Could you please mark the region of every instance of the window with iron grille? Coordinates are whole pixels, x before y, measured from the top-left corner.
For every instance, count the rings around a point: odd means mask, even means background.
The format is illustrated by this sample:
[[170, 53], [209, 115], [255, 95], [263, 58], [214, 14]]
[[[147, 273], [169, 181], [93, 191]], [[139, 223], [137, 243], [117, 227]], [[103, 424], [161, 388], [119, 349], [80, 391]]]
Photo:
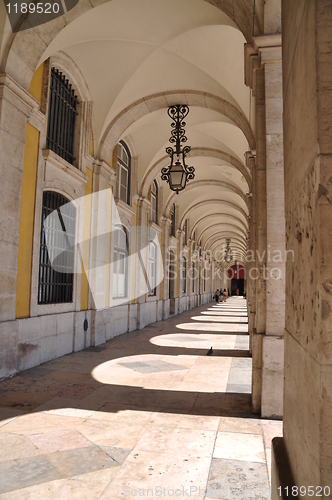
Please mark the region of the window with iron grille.
[[156, 181], [154, 180], [151, 186], [151, 199], [150, 218], [151, 222], [158, 224], [158, 187]]
[[186, 293], [186, 289], [187, 273], [187, 262], [186, 258], [183, 258], [182, 267], [182, 292], [185, 293]]
[[171, 208], [170, 215], [171, 223], [170, 234], [175, 237], [175, 204], [173, 204]]
[[49, 101], [49, 108], [47, 134], [46, 145], [47, 149], [50, 149], [67, 161], [72, 164], [75, 159], [74, 154], [74, 138], [75, 120], [77, 115], [76, 110], [78, 102], [75, 92], [68, 80], [57, 68], [51, 68], [51, 75]]
[[118, 198], [128, 205], [130, 204], [130, 185], [131, 159], [129, 151], [127, 147], [123, 141], [118, 144], [117, 151], [117, 171], [118, 193]]
[[203, 290], [205, 293], [206, 289], [206, 268], [204, 267], [203, 283]]
[[76, 209], [72, 203], [59, 193], [50, 191], [44, 191], [43, 198], [41, 228], [40, 253], [38, 293], [38, 304], [70, 303], [73, 299], [73, 282], [74, 260], [76, 216]]
[[195, 273], [196, 275], [195, 263], [196, 262], [192, 261], [192, 274], [191, 279], [192, 289], [192, 293], [195, 293]]
[[128, 282], [128, 258], [129, 252], [128, 235], [127, 231], [124, 226], [118, 225], [116, 229], [112, 234], [113, 242], [114, 240], [113, 261], [113, 286], [112, 288], [113, 298], [120, 298], [127, 297]]
[[156, 294], [156, 285], [157, 263], [157, 247], [155, 243], [153, 242], [149, 242], [148, 250], [149, 254], [148, 263], [148, 274], [149, 290], [148, 295], [151, 296], [155, 296]]
[[186, 219], [184, 225], [184, 244], [187, 245], [188, 239], [188, 219]]
[[194, 231], [193, 238], [193, 246], [192, 251], [195, 252], [195, 246], [196, 242], [195, 241], [196, 234]]

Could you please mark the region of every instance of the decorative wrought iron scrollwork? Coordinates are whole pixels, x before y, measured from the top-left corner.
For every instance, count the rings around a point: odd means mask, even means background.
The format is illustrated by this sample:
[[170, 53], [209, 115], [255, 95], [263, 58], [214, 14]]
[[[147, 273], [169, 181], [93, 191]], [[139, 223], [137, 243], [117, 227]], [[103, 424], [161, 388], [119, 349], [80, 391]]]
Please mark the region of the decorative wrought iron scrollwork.
[[175, 144], [175, 148], [170, 146], [166, 147], [166, 153], [170, 156], [171, 160], [170, 166], [162, 168], [161, 173], [161, 179], [167, 181], [171, 189], [177, 192], [177, 193], [185, 188], [187, 182], [195, 177], [195, 171], [194, 167], [188, 167], [185, 162], [185, 158], [192, 148], [187, 145], [182, 148], [182, 144], [186, 143], [187, 139], [184, 128], [186, 125], [185, 119], [189, 112], [189, 107], [183, 104], [170, 106], [167, 111], [168, 115], [172, 120], [171, 127], [171, 136], [169, 140], [170, 144]]

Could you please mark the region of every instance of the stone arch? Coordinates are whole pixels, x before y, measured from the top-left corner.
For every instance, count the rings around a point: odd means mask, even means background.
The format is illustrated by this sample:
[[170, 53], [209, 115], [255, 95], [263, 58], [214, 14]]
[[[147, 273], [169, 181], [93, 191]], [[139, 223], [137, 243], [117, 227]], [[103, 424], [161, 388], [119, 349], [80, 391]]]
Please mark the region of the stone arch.
[[244, 249], [246, 243], [245, 238], [242, 239], [237, 233], [233, 233], [228, 231], [227, 232], [221, 231], [216, 231], [216, 232], [209, 236], [204, 244], [204, 250], [208, 250], [208, 244], [212, 238], [214, 238], [217, 236], [221, 238], [225, 237], [226, 238], [231, 238], [231, 240], [237, 243], [240, 247]]
[[[241, 190], [232, 184], [224, 181], [214, 180], [203, 180], [199, 181], [191, 181], [186, 187], [186, 193], [191, 190], [202, 187], [211, 186], [211, 185], [220, 187], [230, 191], [234, 193], [240, 197], [245, 203], [249, 211], [249, 206], [248, 199]], [[167, 218], [169, 215], [170, 206], [174, 203], [175, 198], [178, 199], [184, 191], [178, 195], [174, 192], [170, 194], [167, 200], [164, 213]]]
[[98, 149], [98, 157], [109, 163], [113, 149], [115, 145], [123, 135], [130, 125], [148, 114], [161, 109], [166, 109], [170, 106], [180, 102], [186, 104], [190, 107], [200, 107], [210, 109], [220, 113], [228, 118], [242, 131], [248, 142], [252, 150], [255, 149], [255, 143], [254, 134], [247, 118], [241, 110], [226, 100], [218, 96], [208, 93], [199, 91], [181, 90], [176, 91], [162, 92], [148, 96], [134, 103], [125, 109], [114, 118], [103, 134]]
[[[224, 226], [228, 226], [231, 224], [223, 222], [224, 223], [220, 222], [218, 223], [212, 224], [208, 226], [205, 227], [198, 236], [198, 241], [200, 241], [202, 239], [205, 232], [212, 228]], [[233, 226], [235, 231], [235, 229], [239, 232], [239, 236], [242, 235], [245, 237], [246, 237], [246, 232], [238, 227], [239, 226]]]
[[247, 225], [239, 218], [231, 214], [230, 214], [218, 212], [217, 213], [205, 215], [196, 220], [192, 227], [190, 234], [191, 239], [199, 223], [205, 220], [215, 216], [222, 216], [235, 220], [241, 224], [246, 231], [248, 230], [248, 223]]
[[[74, 8], [57, 18], [44, 24], [35, 27], [29, 14], [22, 15], [17, 21], [16, 26], [20, 26], [21, 30], [15, 33], [12, 33], [7, 42], [0, 65], [0, 72], [8, 74], [28, 92], [33, 74], [44, 52], [50, 43], [60, 32], [63, 29], [80, 16], [93, 9], [112, 0], [92, 0], [91, 2], [77, 3]], [[204, 0], [222, 11], [232, 19], [244, 36], [249, 44], [252, 40], [253, 1], [249, 0], [218, 0]], [[255, 19], [256, 35], [261, 34], [263, 29], [263, 22], [262, 15], [256, 11]]]
[[197, 203], [193, 205], [186, 209], [182, 216], [179, 226], [180, 229], [183, 229], [183, 225], [186, 218], [189, 217], [190, 213], [194, 210], [202, 206], [209, 205], [209, 204], [218, 205], [225, 205], [236, 210], [240, 212], [247, 221], [248, 216], [244, 210], [238, 205], [235, 203], [226, 200], [216, 199], [211, 199], [209, 200], [205, 200]]
[[[232, 166], [238, 170], [244, 177], [247, 183], [248, 189], [250, 192], [251, 188], [251, 179], [250, 174], [247, 168], [235, 157], [221, 150], [211, 148], [197, 147], [193, 147], [187, 156], [187, 158], [191, 157], [195, 157], [202, 156], [211, 157], [219, 159], [226, 161]], [[162, 168], [169, 164], [169, 156], [165, 155], [151, 166], [145, 173], [141, 183], [140, 194], [142, 197], [146, 197], [148, 188], [152, 181], [158, 175]]]

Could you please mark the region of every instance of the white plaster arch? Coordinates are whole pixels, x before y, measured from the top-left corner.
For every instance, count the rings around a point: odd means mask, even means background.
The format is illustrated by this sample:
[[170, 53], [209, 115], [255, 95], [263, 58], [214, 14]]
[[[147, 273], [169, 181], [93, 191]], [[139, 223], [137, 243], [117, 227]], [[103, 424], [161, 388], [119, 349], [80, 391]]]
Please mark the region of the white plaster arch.
[[213, 217], [217, 216], [221, 216], [227, 219], [232, 219], [236, 221], [242, 225], [245, 231], [249, 230], [248, 229], [248, 225], [247, 220], [245, 224], [240, 218], [239, 218], [231, 214], [219, 212], [215, 212], [217, 213], [205, 215], [196, 220], [192, 227], [191, 231], [190, 232], [190, 238], [192, 238], [195, 231], [200, 222], [202, 222], [205, 220], [210, 219]]
[[190, 213], [198, 208], [202, 207], [206, 205], [215, 205], [219, 206], [222, 205], [227, 206], [236, 210], [243, 216], [246, 221], [248, 216], [246, 213], [240, 206], [234, 203], [227, 200], [215, 199], [210, 199], [208, 200], [204, 200], [192, 205], [185, 210], [182, 216], [180, 222], [179, 227], [182, 231], [185, 219], [189, 217]]
[[[219, 159], [225, 161], [232, 167], [238, 170], [244, 177], [246, 181], [249, 192], [251, 188], [251, 178], [250, 174], [248, 170], [238, 159], [226, 152], [212, 148], [200, 147], [193, 147], [187, 156], [187, 158], [193, 157], [206, 156]], [[161, 169], [169, 164], [169, 156], [165, 155], [152, 165], [145, 173], [141, 183], [140, 192], [141, 196], [145, 196], [149, 186], [154, 178], [160, 173]]]
[[[19, 26], [21, 30], [6, 37], [4, 44], [0, 66], [0, 72], [9, 74], [13, 78], [25, 89], [29, 90], [31, 80], [34, 73], [43, 54], [50, 43], [63, 29], [84, 14], [100, 6], [114, 0], [93, 0], [89, 1], [79, 1], [74, 8], [70, 10], [63, 15], [53, 20], [35, 27], [31, 13], [20, 16], [16, 23], [16, 30]], [[207, 2], [226, 14], [235, 24], [242, 33], [247, 41], [250, 42], [252, 38], [253, 3], [251, 0], [237, 0], [236, 4], [233, 0], [201, 0]], [[261, 6], [262, 1], [256, 1], [255, 30], [256, 35], [261, 33], [263, 28], [263, 10]]]

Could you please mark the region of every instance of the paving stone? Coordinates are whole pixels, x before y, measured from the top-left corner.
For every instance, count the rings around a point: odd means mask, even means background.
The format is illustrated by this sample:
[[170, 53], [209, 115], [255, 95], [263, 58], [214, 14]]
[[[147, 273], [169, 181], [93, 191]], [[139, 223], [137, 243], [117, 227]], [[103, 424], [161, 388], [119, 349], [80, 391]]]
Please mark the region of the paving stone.
[[26, 458], [5, 462], [0, 464], [0, 493], [7, 492], [28, 486], [61, 478], [61, 475], [57, 469], [43, 456], [38, 456], [36, 457]]
[[259, 463], [247, 461], [239, 461], [213, 458], [207, 485], [206, 499], [221, 498], [227, 500], [253, 498], [263, 500], [269, 500], [270, 496], [269, 485], [267, 477], [266, 465]]

